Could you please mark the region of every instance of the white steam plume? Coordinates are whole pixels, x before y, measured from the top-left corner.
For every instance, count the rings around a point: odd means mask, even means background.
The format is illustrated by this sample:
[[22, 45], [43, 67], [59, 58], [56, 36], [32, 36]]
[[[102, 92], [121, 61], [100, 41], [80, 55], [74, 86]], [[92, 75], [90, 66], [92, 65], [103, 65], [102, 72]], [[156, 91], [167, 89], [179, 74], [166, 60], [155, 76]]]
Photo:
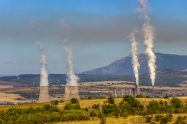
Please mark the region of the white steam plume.
[[36, 44], [39, 48], [39, 49], [41, 52], [41, 57], [42, 57], [40, 61], [40, 62], [42, 66], [40, 72], [41, 70], [40, 75], [40, 86], [48, 86], [49, 85], [48, 82], [48, 74], [46, 69], [47, 61], [46, 59], [47, 57], [44, 52], [44, 44], [40, 43], [41, 42], [36, 42]]
[[79, 77], [74, 74], [74, 70], [73, 59], [73, 54], [72, 50], [70, 46], [66, 46], [66, 41], [64, 41], [63, 44], [63, 48], [65, 51], [67, 55], [67, 62], [68, 66], [67, 75], [66, 73], [67, 77], [67, 80], [66, 78], [67, 84], [65, 85], [72, 86], [78, 86], [78, 83]]
[[138, 47], [137, 49], [138, 43], [135, 38], [135, 33], [137, 32], [136, 28], [132, 33], [128, 35], [128, 37], [131, 43], [131, 47], [132, 61], [132, 65], [134, 74], [136, 81], [136, 86], [140, 85], [139, 84], [139, 69], [140, 65], [138, 61], [138, 52], [137, 54]]
[[148, 65], [149, 69], [150, 77], [152, 84], [152, 86], [154, 86], [156, 74], [155, 73], [156, 64], [155, 66], [156, 58], [156, 57], [153, 51], [154, 43], [154, 29], [152, 25], [150, 24], [150, 20], [147, 14], [148, 13], [148, 9], [149, 7], [146, 2], [146, 0], [138, 0], [139, 6], [138, 11], [142, 12], [143, 13], [143, 17], [145, 21], [143, 27], [142, 32], [143, 30], [144, 40], [144, 44], [146, 45], [146, 49], [145, 53], [147, 54], [148, 58]]

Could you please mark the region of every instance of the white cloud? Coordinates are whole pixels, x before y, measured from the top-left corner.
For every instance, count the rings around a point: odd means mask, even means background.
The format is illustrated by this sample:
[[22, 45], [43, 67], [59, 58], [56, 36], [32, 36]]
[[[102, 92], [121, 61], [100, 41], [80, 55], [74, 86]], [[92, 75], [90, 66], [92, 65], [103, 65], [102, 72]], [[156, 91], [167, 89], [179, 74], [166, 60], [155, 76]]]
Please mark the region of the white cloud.
[[68, 27], [69, 25], [67, 23], [66, 24], [64, 19], [60, 19], [59, 24], [63, 26]]
[[31, 20], [30, 18], [29, 23], [31, 25], [35, 25], [33, 26], [39, 27], [40, 25], [41, 24], [37, 21], [35, 20]]
[[13, 61], [9, 59], [5, 59], [5, 62], [8, 63], [12, 63]]

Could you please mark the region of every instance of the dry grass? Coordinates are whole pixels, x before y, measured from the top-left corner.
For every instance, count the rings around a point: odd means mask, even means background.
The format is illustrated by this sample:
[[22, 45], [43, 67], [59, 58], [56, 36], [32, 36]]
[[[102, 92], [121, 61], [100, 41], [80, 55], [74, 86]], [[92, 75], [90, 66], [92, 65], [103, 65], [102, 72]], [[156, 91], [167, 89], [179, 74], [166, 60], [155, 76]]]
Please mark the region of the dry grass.
[[0, 102], [11, 102], [16, 103], [20, 101], [16, 100], [14, 99], [16, 98], [23, 98], [21, 96], [17, 94], [13, 94], [3, 93], [0, 92]]
[[[111, 117], [107, 117], [106, 120], [106, 124], [145, 124], [145, 118], [144, 118], [140, 116], [130, 116], [132, 117], [124, 118], [120, 117], [120, 118]], [[56, 124], [99, 124], [100, 122], [101, 121], [97, 118], [92, 119], [94, 118], [90, 119], [92, 120], [82, 121], [73, 121], [63, 122], [53, 123]]]
[[[44, 104], [47, 104], [45, 103], [40, 103], [36, 104], [24, 104], [20, 105], [6, 106], [0, 106], [0, 110], [6, 110], [10, 108], [27, 108], [31, 107], [34, 108], [39, 107], [43, 107]], [[48, 102], [48, 104], [49, 104], [49, 103]]]
[[[87, 100], [79, 100], [79, 101], [81, 108], [91, 108], [93, 104], [98, 104], [102, 105], [104, 101], [108, 100], [106, 99], [89, 99], [91, 100], [85, 99]], [[64, 108], [65, 104], [71, 101], [64, 101], [64, 103], [60, 103], [58, 106], [58, 107], [63, 108]], [[121, 102], [122, 98], [113, 98], [115, 99], [115, 103], [118, 104]]]
[[[113, 117], [107, 117], [106, 120], [106, 124], [145, 124], [145, 118], [144, 118], [141, 116], [135, 115], [137, 116], [130, 116], [126, 118], [121, 117], [117, 118]], [[93, 99], [89, 100], [80, 100], [79, 102], [81, 106], [81, 108], [91, 108], [93, 104], [100, 104], [102, 105], [104, 101], [108, 100], [106, 99]], [[84, 121], [77, 121], [59, 122], [53, 124], [99, 124], [100, 122], [101, 121], [97, 118], [91, 118], [90, 120]], [[31, 107], [35, 108], [38, 107], [42, 107], [42, 106], [47, 103], [41, 103], [37, 104], [26, 104], [22, 105], [8, 106], [2, 106], [1, 105], [0, 110], [6, 110], [10, 108], [27, 108]], [[153, 100], [158, 101], [162, 100], [163, 101], [169, 102], [172, 99], [154, 98], [137, 98], [144, 106], [148, 105], [149, 102]], [[170, 124], [174, 124], [175, 121], [178, 116], [187, 116], [187, 114], [183, 113], [185, 114], [173, 114], [173, 117], [172, 122], [168, 123]], [[58, 107], [62, 109], [63, 109], [66, 103], [71, 102], [69, 101], [64, 101], [64, 102], [59, 104]], [[123, 99], [121, 98], [113, 98], [115, 99], [115, 103], [118, 104]], [[180, 99], [185, 103], [187, 101], [187, 97], [177, 97]], [[154, 122], [154, 118], [153, 116], [153, 120]], [[48, 104], [50, 104], [49, 102]]]

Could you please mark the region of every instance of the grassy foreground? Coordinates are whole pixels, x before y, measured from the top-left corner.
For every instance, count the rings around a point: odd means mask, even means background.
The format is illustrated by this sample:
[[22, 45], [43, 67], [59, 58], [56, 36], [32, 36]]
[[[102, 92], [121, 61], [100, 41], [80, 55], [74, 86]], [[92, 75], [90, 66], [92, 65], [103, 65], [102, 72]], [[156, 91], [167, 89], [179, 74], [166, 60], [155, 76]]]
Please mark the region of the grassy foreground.
[[[149, 122], [146, 123], [151, 124], [166, 124], [156, 121], [156, 117], [157, 115], [161, 115], [166, 116], [168, 112], [164, 111], [159, 113], [155, 112], [160, 108], [154, 108], [154, 106], [150, 107], [150, 111], [146, 110], [147, 106], [149, 106], [152, 101], [155, 101], [154, 104], [158, 103], [162, 100], [163, 104], [167, 103], [170, 104], [172, 98], [167, 99], [161, 98], [137, 98], [134, 100], [138, 100], [145, 110], [141, 111], [143, 110], [137, 110], [137, 113], [132, 114], [128, 114], [128, 116], [124, 117], [120, 115], [118, 118], [115, 114], [117, 113], [107, 114], [106, 115], [106, 124], [145, 124], [146, 122], [146, 118], [149, 116], [153, 119]], [[178, 116], [184, 117], [186, 116], [187, 118], [187, 103], [187, 97], [176, 97], [182, 102], [179, 104], [183, 104], [181, 108], [178, 104], [172, 108], [170, 107], [172, 115], [172, 117], [171, 121], [167, 122], [167, 124], [187, 124], [187, 119], [183, 119], [185, 123], [176, 123], [175, 120], [176, 122]], [[106, 103], [107, 99], [89, 99], [84, 100], [79, 100], [80, 109], [82, 109], [79, 111], [84, 111], [86, 107], [88, 113], [93, 110], [93, 105], [96, 104], [103, 106], [101, 105], [108, 105], [108, 103]], [[55, 120], [49, 124], [57, 124], [100, 124], [101, 122], [100, 118], [96, 116], [89, 116], [91, 117], [87, 120], [82, 120], [76, 121], [78, 120], [68, 121], [62, 121], [54, 122], [57, 120]], [[36, 111], [43, 113], [42, 107], [46, 104], [52, 104], [50, 103], [41, 103], [37, 104], [26, 104], [22, 105], [6, 106], [0, 106], [0, 111], [6, 111], [12, 108], [21, 109], [25, 109], [34, 108], [32, 109], [41, 108]], [[62, 103], [57, 104], [59, 105], [55, 105], [60, 109], [58, 110], [54, 110], [57, 108], [53, 108], [52, 112], [46, 112], [49, 110], [46, 110], [45, 114], [51, 117], [51, 113], [53, 113], [54, 118], [56, 115], [57, 111], [61, 110], [64, 111], [64, 109], [70, 101], [65, 101]], [[119, 105], [125, 99], [123, 98], [114, 98], [115, 104], [115, 105]], [[143, 117], [142, 114], [145, 111], [148, 113], [148, 116], [144, 115]], [[126, 101], [125, 103], [123, 107], [127, 106]], [[107, 107], [115, 107], [113, 106], [104, 106]], [[123, 108], [127, 110], [129, 109], [127, 108]], [[138, 114], [136, 114], [140, 112], [142, 113]], [[32, 115], [30, 117], [32, 120]], [[103, 108], [99, 109], [103, 110]], [[44, 124], [48, 124], [50, 123], [46, 123]], [[132, 108], [133, 107], [129, 108], [132, 109]]]

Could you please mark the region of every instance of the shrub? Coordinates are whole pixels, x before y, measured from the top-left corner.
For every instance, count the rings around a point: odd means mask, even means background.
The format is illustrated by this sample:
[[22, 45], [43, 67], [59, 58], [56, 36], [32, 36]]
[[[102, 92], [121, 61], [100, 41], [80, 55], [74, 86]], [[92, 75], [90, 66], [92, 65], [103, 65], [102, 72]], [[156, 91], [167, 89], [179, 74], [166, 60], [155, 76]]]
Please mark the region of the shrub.
[[158, 122], [164, 117], [161, 115], [155, 115], [155, 121]]
[[150, 123], [152, 119], [152, 117], [151, 116], [147, 116], [146, 119], [146, 123]]
[[79, 110], [75, 110], [71, 109], [73, 110], [67, 110], [69, 111], [66, 110], [62, 112], [61, 113], [61, 121], [65, 121], [80, 120], [89, 120], [90, 118], [88, 113], [84, 111]]
[[137, 93], [136, 98], [143, 98], [142, 94], [140, 94], [138, 95]]
[[171, 122], [172, 118], [172, 114], [167, 114], [166, 116], [161, 119], [160, 124], [168, 124], [166, 123]]
[[113, 104], [115, 103], [115, 101], [113, 97], [109, 97], [107, 100], [108, 103]]
[[77, 98], [73, 98], [70, 100], [72, 104], [76, 103], [80, 103], [79, 102]]
[[104, 114], [107, 114], [112, 116], [116, 114], [117, 107], [116, 104], [105, 104], [102, 106], [102, 110]]
[[84, 108], [85, 111], [88, 112], [88, 108]]
[[106, 124], [106, 116], [101, 112], [99, 112], [98, 116], [100, 120], [100, 124]]
[[92, 97], [90, 96], [86, 99], [92, 99]]
[[177, 98], [172, 98], [170, 102], [172, 106], [174, 106], [176, 108], [181, 108], [183, 105], [181, 100]]
[[175, 124], [187, 124], [185, 120], [187, 118], [185, 117], [178, 116], [175, 122]]
[[93, 110], [93, 108], [90, 112], [90, 117], [97, 117], [98, 115], [98, 111], [97, 110]]
[[100, 104], [93, 104], [92, 107], [92, 109], [99, 109], [100, 108]]
[[159, 113], [159, 103], [158, 102], [153, 100], [154, 101], [151, 101], [147, 107], [147, 112], [150, 114]]
[[63, 103], [65, 101], [61, 100], [60, 99], [60, 103]]
[[73, 109], [73, 105], [70, 103], [66, 103], [66, 105], [64, 107], [65, 110], [69, 110]]
[[80, 110], [81, 109], [80, 104], [77, 103], [73, 105], [73, 109], [78, 110]]
[[57, 101], [56, 99], [54, 102], [54, 105], [58, 105], [59, 103], [58, 99]]
[[45, 104], [43, 107], [43, 108], [45, 111], [49, 111], [49, 110], [52, 106], [48, 104]]
[[170, 96], [166, 95], [165, 94], [164, 99], [169, 99], [169, 97]]
[[72, 110], [70, 109], [80, 110], [81, 109], [80, 104], [76, 103], [77, 104], [67, 103], [66, 104], [64, 107], [65, 110]]

